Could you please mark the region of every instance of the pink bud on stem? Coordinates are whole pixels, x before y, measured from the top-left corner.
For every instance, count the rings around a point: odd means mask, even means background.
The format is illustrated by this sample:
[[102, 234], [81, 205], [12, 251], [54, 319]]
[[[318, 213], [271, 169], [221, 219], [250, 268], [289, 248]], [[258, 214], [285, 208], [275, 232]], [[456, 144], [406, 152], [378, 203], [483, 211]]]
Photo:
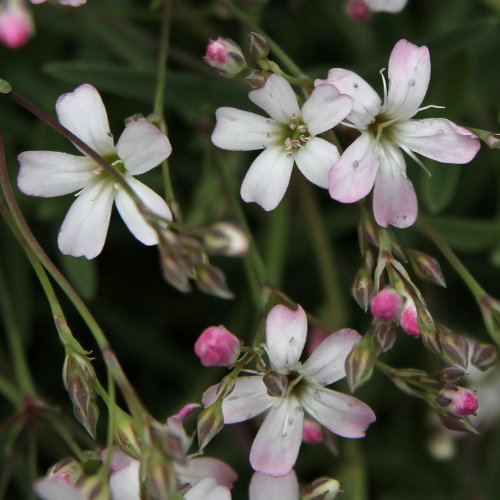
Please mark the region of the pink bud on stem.
[[214, 326], [208, 328], [203, 331], [194, 346], [195, 352], [204, 366], [230, 366], [235, 362], [239, 355], [240, 351], [240, 340], [222, 326], [218, 327]]
[[387, 286], [374, 296], [371, 302], [371, 312], [374, 317], [381, 322], [396, 321], [400, 316], [403, 304], [403, 298], [393, 289]]

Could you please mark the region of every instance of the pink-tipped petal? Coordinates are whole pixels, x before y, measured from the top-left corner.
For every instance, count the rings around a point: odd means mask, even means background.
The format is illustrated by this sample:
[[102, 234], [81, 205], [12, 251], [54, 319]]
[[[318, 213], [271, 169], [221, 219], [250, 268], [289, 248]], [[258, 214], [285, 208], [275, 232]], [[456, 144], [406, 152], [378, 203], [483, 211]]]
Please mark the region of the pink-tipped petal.
[[292, 118], [300, 115], [300, 110], [297, 102], [297, 98], [290, 84], [281, 76], [273, 74], [267, 80], [264, 86], [249, 93], [250, 100], [268, 113], [271, 118], [283, 123], [288, 123]]
[[231, 494], [229, 489], [224, 486], [218, 485], [216, 481], [212, 478], [207, 477], [198, 482], [186, 493], [184, 495], [184, 500], [231, 500]]
[[477, 136], [465, 128], [457, 125], [446, 119], [434, 119], [415, 120], [408, 120], [397, 124], [395, 131], [396, 137], [398, 142], [409, 149], [417, 153], [437, 161], [445, 163], [464, 164], [470, 162], [476, 155], [480, 148], [480, 142]]
[[415, 221], [418, 214], [418, 205], [415, 191], [411, 182], [406, 176], [404, 159], [399, 149], [395, 149], [391, 147], [384, 150], [384, 155], [381, 161], [382, 165], [378, 172], [375, 183], [373, 198], [373, 209], [376, 221], [380, 226], [385, 227], [392, 225], [399, 228], [405, 228], [411, 226]]
[[184, 465], [176, 463], [175, 468], [178, 478], [181, 483], [186, 483], [193, 484], [206, 477], [210, 477], [216, 480], [218, 484], [231, 489], [238, 477], [236, 473], [229, 465], [222, 461], [214, 458], [206, 457], [197, 457], [190, 460]]
[[88, 157], [71, 155], [64, 153], [45, 151], [25, 151], [18, 156], [20, 167], [17, 182], [19, 189], [24, 193], [32, 196], [51, 197], [68, 194], [80, 190], [90, 182], [96, 175], [93, 171], [96, 165], [94, 161]]
[[105, 108], [101, 98], [97, 90], [92, 86], [88, 84], [83, 84], [78, 87], [72, 92], [61, 95], [56, 102], [56, 110], [58, 118], [61, 124], [67, 128], [90, 147], [103, 156], [112, 155], [115, 151], [112, 135], [111, 135]]
[[269, 211], [275, 209], [283, 198], [289, 183], [294, 161], [293, 156], [288, 154], [279, 147], [269, 147], [262, 152], [254, 161], [250, 167], [243, 181], [241, 188], [241, 195], [244, 201], [249, 202], [254, 202], [260, 205], [264, 210]]
[[144, 120], [138, 120], [127, 124], [117, 143], [116, 148], [119, 157], [123, 160], [125, 167], [130, 174], [135, 175], [141, 174], [150, 170], [158, 165], [170, 155], [172, 148], [166, 135], [162, 132], [154, 125]]
[[351, 111], [353, 106], [352, 100], [349, 96], [341, 94], [335, 86], [326, 84], [316, 87], [301, 109], [301, 114], [310, 134], [316, 135], [326, 131], [332, 128], [342, 121]]
[[254, 470], [275, 477], [280, 477], [289, 473], [295, 464], [301, 443], [304, 416], [302, 407], [293, 396], [282, 400], [281, 404], [272, 407], [260, 428], [253, 443], [250, 454], [250, 462]]
[[383, 112], [393, 117], [399, 117], [402, 119], [407, 119], [414, 115], [424, 99], [429, 84], [431, 69], [429, 49], [425, 46], [419, 47], [403, 39], [396, 43], [390, 56], [388, 70], [389, 84], [387, 102], [384, 108]]
[[249, 500], [267, 500], [272, 499], [279, 500], [299, 500], [299, 487], [297, 478], [294, 470], [291, 470], [289, 473], [281, 477], [273, 477], [269, 475], [256, 472], [252, 476], [249, 487]]
[[302, 372], [306, 377], [313, 379], [323, 385], [328, 385], [346, 377], [345, 362], [354, 345], [360, 341], [361, 335], [356, 331], [349, 329], [343, 329], [330, 335], [319, 345], [308, 359], [303, 365]]
[[306, 411], [314, 418], [325, 427], [336, 434], [348, 438], [359, 438], [364, 436], [367, 428], [376, 418], [372, 409], [367, 405], [361, 401], [351, 396], [318, 386], [309, 385], [301, 395], [300, 401]]
[[[234, 389], [223, 401], [222, 407], [225, 424], [240, 422], [250, 419], [262, 413], [272, 405], [275, 399], [268, 395], [266, 386], [264, 384], [261, 376], [248, 376], [246, 377], [238, 377]], [[205, 408], [216, 401], [218, 385], [214, 385], [204, 392], [202, 399]]]
[[83, 189], [71, 206], [64, 220], [58, 236], [58, 244], [62, 253], [76, 257], [85, 256], [88, 260], [97, 257], [103, 248], [108, 228], [115, 192], [113, 184], [109, 182], [96, 182]]
[[272, 120], [254, 113], [228, 107], [217, 108], [216, 115], [217, 122], [211, 138], [214, 145], [222, 149], [234, 151], [245, 151], [263, 149], [277, 139], [273, 135], [276, 131], [276, 123]]
[[[334, 85], [341, 93], [347, 95], [352, 98], [352, 110], [347, 118], [360, 128], [362, 128], [370, 123], [375, 116], [379, 113], [382, 102], [379, 96], [371, 86], [362, 78], [354, 72], [340, 68], [332, 68], [328, 74], [327, 83]], [[317, 79], [315, 86], [321, 85], [322, 81]]]
[[305, 344], [307, 333], [307, 317], [305, 312], [299, 305], [295, 312], [284, 305], [277, 305], [268, 313], [266, 324], [266, 347], [273, 370], [283, 374], [287, 374], [296, 368]]
[[374, 11], [384, 11], [394, 13], [400, 12], [405, 6], [408, 0], [363, 0], [370, 9]]
[[324, 188], [328, 188], [328, 174], [332, 166], [339, 158], [339, 154], [336, 146], [325, 140], [317, 137], [314, 137], [305, 144], [304, 148], [299, 150], [295, 157], [295, 161], [299, 169], [302, 173], [309, 181], [318, 186]]
[[380, 164], [380, 149], [378, 145], [374, 143], [369, 134], [363, 133], [345, 151], [338, 161], [332, 168], [329, 173], [329, 193], [332, 198], [343, 203], [351, 203], [366, 197], [373, 187]]
[[[147, 246], [158, 244], [158, 238], [156, 232], [150, 224], [148, 224], [137, 208], [133, 201], [123, 188], [117, 186], [116, 197], [116, 206], [120, 215], [128, 228], [135, 237], [142, 243]], [[127, 175], [126, 180], [128, 184], [139, 197], [146, 207], [154, 214], [168, 221], [172, 221], [172, 215], [170, 210], [163, 198], [141, 182], [132, 177]]]

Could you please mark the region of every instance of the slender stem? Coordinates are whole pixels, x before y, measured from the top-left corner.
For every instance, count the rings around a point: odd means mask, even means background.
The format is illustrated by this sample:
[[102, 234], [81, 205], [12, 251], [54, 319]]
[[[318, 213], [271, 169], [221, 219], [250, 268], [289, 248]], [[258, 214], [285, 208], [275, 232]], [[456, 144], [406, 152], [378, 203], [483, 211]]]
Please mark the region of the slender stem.
[[11, 382], [6, 378], [0, 375], [0, 393], [7, 399], [12, 403], [12, 405], [17, 407], [22, 400], [23, 396], [17, 387]]
[[[154, 112], [158, 120], [159, 127], [162, 132], [168, 134], [168, 129], [164, 114], [164, 98], [166, 79], [168, 55], [169, 48], [170, 30], [174, 0], [165, 0], [161, 24], [160, 42], [159, 49], [157, 71], [157, 78], [154, 102]], [[167, 159], [162, 162], [162, 167], [166, 200], [167, 202], [175, 200], [168, 161]]]
[[287, 201], [283, 200], [277, 208], [269, 214], [269, 219], [270, 223], [267, 229], [266, 254], [267, 272], [268, 281], [277, 287], [280, 287], [285, 267], [288, 245], [289, 221], [289, 213]]
[[366, 472], [362, 450], [362, 443], [357, 440], [349, 439], [344, 441], [343, 452], [343, 466], [340, 474], [341, 484], [345, 487], [345, 491], [344, 495], [346, 500], [367, 500]]

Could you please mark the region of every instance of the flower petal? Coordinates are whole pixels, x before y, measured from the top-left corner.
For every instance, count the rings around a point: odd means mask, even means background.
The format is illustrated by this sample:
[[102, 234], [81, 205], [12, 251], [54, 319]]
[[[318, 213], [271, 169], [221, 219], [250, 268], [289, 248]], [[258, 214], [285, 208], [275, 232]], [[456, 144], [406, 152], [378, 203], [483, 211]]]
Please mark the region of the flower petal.
[[389, 84], [387, 102], [384, 106], [383, 112], [392, 117], [398, 117], [401, 119], [408, 119], [416, 113], [426, 94], [430, 78], [431, 68], [429, 49], [425, 46], [419, 47], [403, 39], [396, 43], [391, 53], [388, 69]]
[[480, 142], [476, 135], [465, 128], [457, 125], [446, 119], [424, 119], [422, 120], [409, 120], [398, 123], [395, 127], [394, 131], [396, 139], [399, 143], [413, 151], [434, 160], [446, 163], [462, 164], [467, 163], [472, 160], [480, 149]]
[[345, 377], [346, 375], [345, 362], [354, 345], [360, 341], [361, 335], [357, 332], [351, 329], [343, 329], [329, 335], [314, 351], [302, 367], [302, 372], [307, 378], [311, 378], [322, 385], [329, 385]]
[[359, 438], [365, 436], [365, 431], [369, 424], [376, 420], [373, 410], [367, 405], [361, 401], [351, 396], [328, 389], [320, 386], [310, 385], [304, 391], [301, 395], [300, 401], [306, 411], [321, 424], [336, 434], [348, 438]]
[[308, 132], [314, 136], [332, 128], [342, 121], [351, 112], [353, 105], [352, 100], [349, 96], [341, 94], [336, 87], [332, 85], [324, 84], [315, 88], [301, 109], [302, 118], [307, 126]]
[[231, 488], [238, 477], [235, 471], [229, 465], [222, 461], [214, 458], [206, 457], [197, 457], [187, 461], [186, 466], [175, 462], [175, 468], [179, 481], [183, 483], [193, 484], [203, 478], [208, 477], [215, 479], [218, 484], [226, 487]]
[[116, 150], [119, 157], [123, 160], [125, 167], [130, 174], [137, 175], [148, 171], [155, 167], [163, 161], [170, 155], [172, 148], [166, 135], [155, 126], [145, 120], [138, 120], [127, 124], [116, 146]]
[[406, 175], [406, 168], [404, 159], [400, 150], [392, 147], [386, 147], [381, 150], [381, 167], [378, 172], [375, 183], [373, 198], [373, 210], [377, 223], [383, 227], [387, 227], [390, 224], [400, 228], [405, 228], [411, 226], [415, 221], [418, 214], [418, 204], [414, 188], [411, 182]]
[[276, 477], [280, 477], [289, 473], [296, 462], [302, 438], [304, 416], [302, 407], [294, 396], [283, 399], [282, 403], [270, 409], [254, 440], [250, 454], [250, 462], [255, 471]]
[[250, 100], [268, 113], [270, 117], [282, 123], [288, 123], [294, 116], [300, 116], [300, 111], [296, 96], [290, 84], [281, 76], [273, 74], [267, 80], [264, 86], [258, 89], [252, 90], [249, 94]]
[[255, 472], [251, 479], [249, 487], [249, 500], [267, 500], [271, 499], [292, 500], [299, 500], [299, 487], [295, 471], [292, 469], [289, 473], [281, 477], [273, 477], [259, 472]]
[[300, 305], [295, 312], [284, 305], [277, 305], [272, 308], [267, 317], [266, 324], [266, 350], [268, 354], [272, 368], [278, 372], [283, 374], [287, 374], [291, 371], [296, 369], [305, 344], [307, 333], [307, 316]]
[[63, 195], [80, 190], [95, 177], [93, 170], [96, 165], [94, 161], [88, 157], [70, 155], [65, 153], [46, 151], [26, 151], [17, 156], [20, 166], [17, 182], [19, 188], [23, 193], [34, 196], [51, 197]]
[[261, 206], [264, 210], [269, 211], [277, 207], [285, 193], [289, 183], [294, 161], [293, 156], [288, 154], [279, 147], [268, 147], [256, 158], [250, 167], [243, 181], [241, 188], [241, 195], [244, 201], [249, 202], [255, 202]]
[[220, 148], [235, 151], [245, 151], [262, 149], [276, 141], [276, 137], [272, 135], [277, 133], [277, 126], [275, 122], [269, 118], [258, 115], [254, 113], [228, 107], [217, 108], [216, 114], [217, 122], [211, 138], [213, 144]]
[[186, 493], [184, 495], [184, 500], [231, 500], [231, 493], [229, 489], [223, 486], [217, 484], [217, 482], [212, 478], [207, 477], [199, 481]]
[[325, 140], [314, 136], [295, 156], [295, 162], [302, 173], [310, 182], [323, 188], [328, 188], [328, 174], [331, 168], [339, 158], [339, 154], [336, 146]]
[[332, 198], [343, 203], [351, 203], [359, 200], [365, 197], [371, 190], [374, 184], [376, 175], [380, 165], [379, 152], [379, 146], [372, 140], [368, 134], [363, 133], [346, 149], [336, 164], [335, 163], [329, 173], [329, 193]]
[[378, 11], [383, 11], [395, 13], [400, 12], [405, 6], [408, 0], [363, 0], [366, 5], [373, 11], [380, 12]]
[[35, 482], [33, 487], [36, 494], [44, 500], [84, 500], [84, 496], [77, 488], [66, 483], [62, 480], [54, 477], [55, 478], [42, 478]]
[[[340, 68], [334, 68], [329, 71], [326, 83], [332, 84], [343, 94], [347, 95], [352, 98], [352, 110], [347, 118], [359, 128], [363, 128], [371, 122], [375, 116], [379, 113], [382, 102], [379, 96], [373, 88], [362, 78], [354, 72]], [[325, 80], [315, 80], [315, 87], [325, 84]]]
[[[133, 201], [123, 188], [118, 186], [115, 199], [117, 209], [128, 228], [137, 239], [145, 245], [154, 245], [158, 243], [157, 233], [150, 224], [148, 224], [137, 208]], [[126, 180], [129, 185], [149, 210], [153, 213], [168, 221], [172, 221], [172, 214], [164, 199], [144, 184], [130, 176], [126, 176]]]
[[140, 489], [139, 476], [140, 462], [135, 460], [127, 466], [111, 474], [109, 484], [113, 499], [128, 500], [140, 500]]
[[70, 208], [64, 220], [58, 236], [58, 244], [62, 254], [71, 255], [76, 257], [85, 256], [88, 260], [96, 257], [103, 248], [108, 228], [113, 202], [115, 195], [115, 190], [111, 182], [98, 181], [89, 185], [82, 190]]
[[[238, 377], [234, 389], [223, 401], [222, 407], [225, 424], [240, 422], [250, 419], [262, 413], [272, 405], [275, 399], [268, 395], [266, 386], [264, 384], [261, 376], [249, 376], [247, 377]], [[205, 407], [210, 406], [217, 398], [218, 385], [213, 385], [203, 393], [202, 400]]]
[[88, 84], [83, 84], [78, 87], [72, 92], [61, 95], [56, 102], [56, 110], [60, 123], [73, 133], [89, 146], [101, 155], [110, 155], [115, 152], [112, 135], [111, 135], [105, 107], [97, 90], [92, 86]]

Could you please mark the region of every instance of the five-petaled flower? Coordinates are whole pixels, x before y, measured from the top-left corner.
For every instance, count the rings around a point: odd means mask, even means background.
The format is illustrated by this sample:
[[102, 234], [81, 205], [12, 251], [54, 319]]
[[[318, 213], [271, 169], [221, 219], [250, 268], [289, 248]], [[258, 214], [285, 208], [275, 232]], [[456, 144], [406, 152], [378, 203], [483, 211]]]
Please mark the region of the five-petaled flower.
[[352, 107], [351, 98], [343, 95], [332, 85], [321, 86], [315, 89], [300, 109], [296, 96], [290, 84], [281, 76], [273, 74], [269, 77], [264, 86], [249, 93], [249, 99], [266, 111], [271, 118], [264, 117], [257, 114], [228, 107], [219, 108], [216, 113], [217, 123], [212, 136], [212, 142], [221, 149], [245, 151], [263, 149], [265, 150], [255, 159], [245, 177], [241, 189], [241, 196], [247, 202], [256, 202], [267, 211], [275, 209], [281, 201], [288, 186], [294, 162], [309, 181], [323, 188], [328, 188], [328, 172], [339, 156], [337, 148], [330, 142], [315, 136], [332, 128], [348, 115]]
[[[296, 462], [302, 438], [305, 411], [330, 431], [347, 438], [361, 438], [370, 423], [375, 420], [374, 412], [366, 404], [351, 396], [324, 387], [346, 376], [345, 361], [352, 348], [362, 338], [355, 330], [344, 329], [330, 335], [321, 343], [304, 364], [299, 361], [307, 337], [307, 316], [300, 306], [294, 311], [282, 305], [277, 305], [269, 313], [266, 324], [266, 349], [272, 370], [262, 375], [239, 377], [233, 391], [223, 400], [222, 407], [225, 424], [240, 422], [254, 417], [270, 409], [253, 443], [250, 455], [251, 466], [257, 471], [277, 477], [288, 474]], [[217, 386], [213, 386], [204, 393], [203, 402], [207, 407], [217, 399]]]
[[[18, 159], [21, 166], [18, 178], [18, 186], [21, 191], [31, 196], [54, 197], [78, 191], [76, 201], [72, 204], [59, 232], [58, 243], [62, 253], [74, 256], [84, 256], [89, 259], [96, 257], [102, 250], [108, 229], [111, 212], [114, 201], [122, 218], [129, 229], [137, 239], [146, 245], [158, 244], [156, 232], [143, 218], [129, 194], [117, 184], [112, 176], [88, 156], [77, 156], [53, 151], [28, 151], [20, 154]], [[61, 95], [56, 104], [56, 110], [60, 123], [98, 153], [123, 175], [128, 184], [151, 212], [166, 220], [172, 220], [171, 212], [164, 200], [144, 184], [136, 180], [133, 176], [149, 171], [168, 157], [171, 152], [171, 146], [167, 137], [155, 126], [143, 119], [129, 122], [115, 147], [109, 128], [105, 107], [97, 90], [89, 84], [83, 84], [70, 93]]]
[[394, 47], [390, 57], [388, 70], [389, 88], [384, 91], [384, 103], [371, 86], [354, 72], [339, 68], [330, 69], [327, 80], [318, 80], [314, 83], [320, 88], [325, 83], [335, 85], [342, 93], [353, 97], [353, 109], [347, 120], [347, 124], [361, 131], [361, 135], [349, 146], [332, 168], [329, 175], [329, 189], [331, 197], [341, 202], [350, 203], [366, 197], [374, 185], [373, 202], [374, 214], [378, 224], [386, 228], [389, 224], [402, 228], [412, 225], [416, 219], [418, 211], [416, 195], [411, 181], [407, 178], [405, 161], [401, 150], [421, 164], [413, 153], [418, 153], [431, 159], [446, 163], [464, 164], [472, 160], [480, 148], [479, 140], [472, 132], [446, 119], [410, 119], [419, 111], [427, 108], [419, 108], [427, 91], [430, 78], [430, 55], [426, 46], [419, 47], [405, 40], [400, 40]]

